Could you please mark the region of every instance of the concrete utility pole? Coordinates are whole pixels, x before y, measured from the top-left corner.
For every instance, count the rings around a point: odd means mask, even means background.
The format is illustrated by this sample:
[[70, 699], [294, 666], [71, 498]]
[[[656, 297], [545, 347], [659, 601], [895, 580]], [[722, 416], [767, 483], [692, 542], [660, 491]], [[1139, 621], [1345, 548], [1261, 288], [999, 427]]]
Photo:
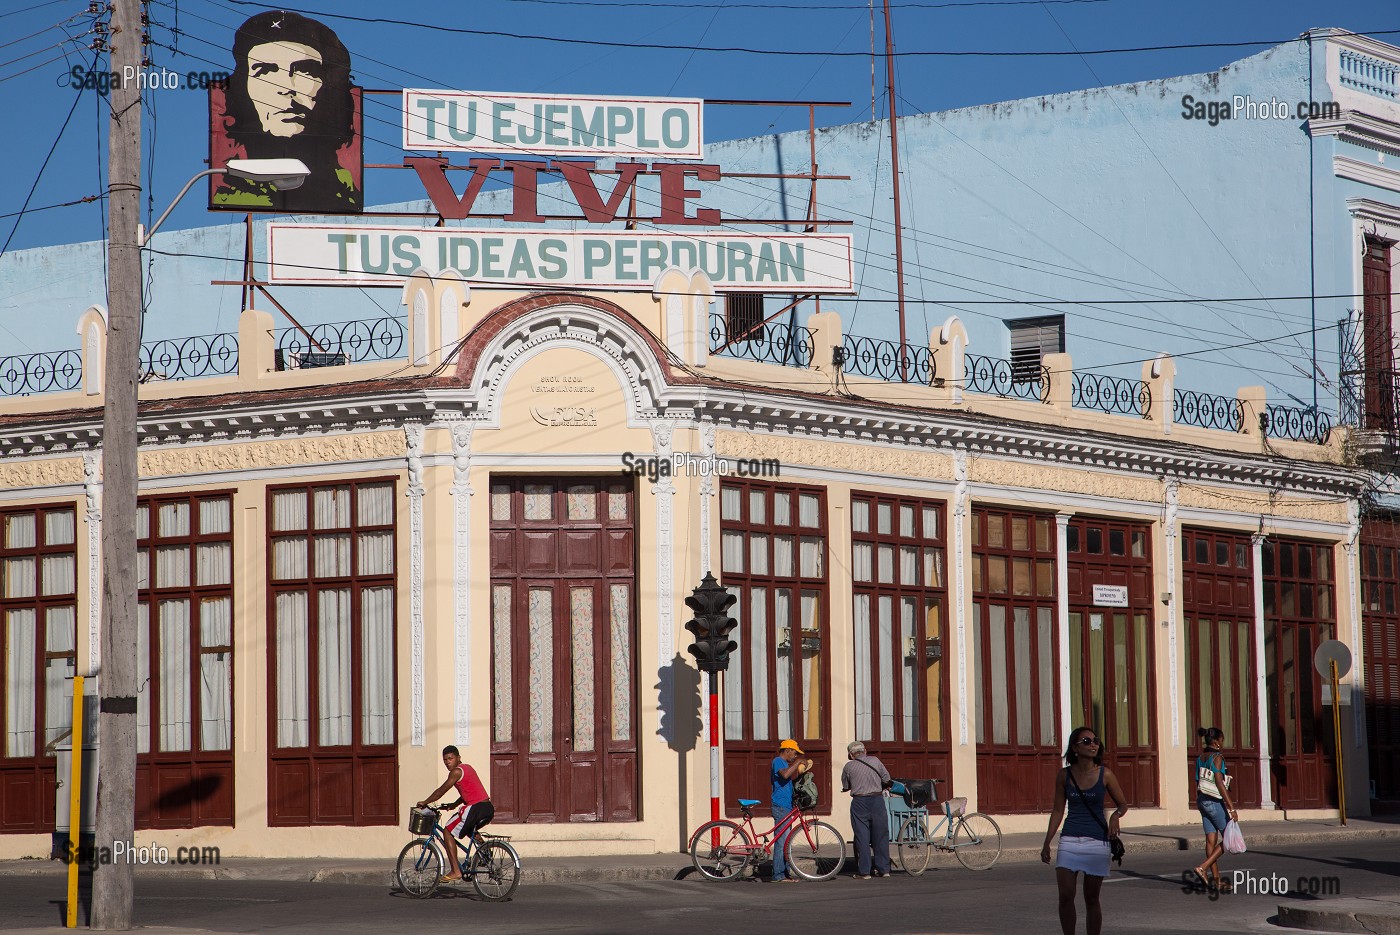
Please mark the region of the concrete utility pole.
[[[103, 440], [103, 599], [99, 723], [99, 773], [95, 844], [109, 853], [115, 842], [134, 845], [134, 795], [136, 756], [137, 597], [135, 579], [137, 480], [137, 394], [141, 316], [140, 248], [138, 230], [140, 204], [141, 104], [137, 80], [113, 81], [109, 130], [108, 331], [105, 364]], [[98, 865], [93, 873], [91, 927], [122, 931], [131, 928], [133, 905], [133, 867], [125, 861]], [[140, 74], [143, 61], [141, 0], [112, 0], [110, 71], [119, 76]]]

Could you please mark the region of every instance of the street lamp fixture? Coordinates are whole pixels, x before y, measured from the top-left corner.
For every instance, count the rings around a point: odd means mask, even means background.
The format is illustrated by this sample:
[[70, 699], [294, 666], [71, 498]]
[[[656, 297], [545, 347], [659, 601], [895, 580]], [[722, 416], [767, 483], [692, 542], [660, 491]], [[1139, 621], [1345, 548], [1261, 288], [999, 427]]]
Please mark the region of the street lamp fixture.
[[293, 190], [301, 186], [310, 173], [309, 169], [301, 160], [288, 158], [266, 159], [229, 159], [224, 167], [204, 170], [191, 178], [169, 206], [148, 231], [143, 231], [138, 224], [138, 244], [144, 247], [178, 204], [199, 179], [215, 174], [224, 174], [250, 181], [270, 184], [279, 191]]

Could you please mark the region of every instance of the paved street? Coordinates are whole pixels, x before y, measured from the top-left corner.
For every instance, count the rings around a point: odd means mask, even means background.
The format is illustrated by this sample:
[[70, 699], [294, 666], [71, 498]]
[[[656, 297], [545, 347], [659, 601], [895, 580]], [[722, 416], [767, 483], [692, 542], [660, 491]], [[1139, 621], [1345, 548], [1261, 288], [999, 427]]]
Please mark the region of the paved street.
[[[1008, 864], [984, 873], [967, 872], [953, 864], [937, 863], [923, 877], [862, 881], [842, 877], [825, 884], [708, 883], [696, 880], [612, 883], [522, 884], [512, 901], [501, 904], [478, 903], [464, 888], [421, 902], [377, 886], [167, 878], [138, 880], [136, 923], [181, 932], [376, 933], [410, 928], [420, 932], [461, 932], [464, 925], [502, 933], [670, 933], [755, 932], [797, 924], [802, 932], [920, 933], [983, 935], [1018, 932], [1036, 935], [1057, 931], [1052, 872], [1038, 864]], [[1224, 896], [1216, 900], [1182, 891], [1181, 873], [1198, 853], [1132, 855], [1105, 886], [1106, 931], [1194, 935], [1202, 931], [1235, 932], [1285, 931], [1267, 923], [1280, 903], [1315, 898], [1300, 894]], [[1393, 840], [1313, 847], [1306, 854], [1267, 849], [1238, 858], [1232, 866], [1250, 869], [1256, 876], [1279, 875], [1294, 889], [1299, 877], [1336, 878], [1339, 897], [1391, 896], [1400, 885], [1400, 854]], [[57, 877], [8, 877], [0, 891], [0, 930], [52, 927], [61, 913], [62, 886]]]

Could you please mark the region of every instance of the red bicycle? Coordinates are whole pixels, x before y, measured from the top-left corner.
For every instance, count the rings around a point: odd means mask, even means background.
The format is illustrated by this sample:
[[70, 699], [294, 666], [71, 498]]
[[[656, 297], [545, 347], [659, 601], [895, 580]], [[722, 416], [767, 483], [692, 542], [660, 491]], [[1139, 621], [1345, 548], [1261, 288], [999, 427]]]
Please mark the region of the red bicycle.
[[796, 806], [768, 832], [758, 834], [753, 825], [752, 807], [760, 804], [760, 800], [738, 799], [742, 812], [742, 823], [724, 819], [709, 822], [701, 826], [692, 837], [689, 851], [696, 869], [707, 879], [728, 880], [739, 876], [749, 867], [772, 857], [774, 844], [782, 835], [787, 834], [784, 856], [788, 866], [804, 880], [817, 881], [833, 878], [841, 869], [846, 857], [845, 841], [839, 831], [827, 823], [808, 817]]

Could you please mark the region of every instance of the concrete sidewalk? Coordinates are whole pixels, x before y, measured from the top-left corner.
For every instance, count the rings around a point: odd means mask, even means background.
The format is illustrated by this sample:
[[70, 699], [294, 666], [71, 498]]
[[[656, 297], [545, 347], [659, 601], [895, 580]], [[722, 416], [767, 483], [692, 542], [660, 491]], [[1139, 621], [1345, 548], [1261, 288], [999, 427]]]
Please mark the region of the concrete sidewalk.
[[[315, 858], [225, 858], [216, 866], [137, 866], [137, 875], [156, 877], [335, 883], [392, 887], [396, 855], [372, 859]], [[522, 884], [677, 880], [697, 878], [688, 855], [675, 853], [543, 858], [530, 856], [528, 842], [515, 842], [522, 859]], [[1250, 849], [1301, 848], [1309, 845], [1360, 840], [1392, 839], [1400, 843], [1400, 823], [1351, 819], [1346, 827], [1340, 827], [1336, 820], [1303, 820], [1245, 825], [1245, 833]], [[1184, 870], [1199, 856], [1203, 841], [1199, 824], [1137, 828], [1122, 834], [1128, 851], [1123, 866], [1131, 867], [1134, 854], [1182, 851]], [[1001, 863], [1034, 863], [1039, 861], [1044, 833], [1004, 834]], [[62, 875], [66, 867], [58, 861], [30, 859], [0, 861], [0, 875]], [[933, 862], [955, 863], [952, 855], [935, 852]]]
[[1303, 905], [1279, 905], [1278, 910], [1278, 925], [1290, 928], [1337, 933], [1367, 933], [1371, 935], [1400, 935], [1400, 895], [1386, 897], [1329, 899]]

